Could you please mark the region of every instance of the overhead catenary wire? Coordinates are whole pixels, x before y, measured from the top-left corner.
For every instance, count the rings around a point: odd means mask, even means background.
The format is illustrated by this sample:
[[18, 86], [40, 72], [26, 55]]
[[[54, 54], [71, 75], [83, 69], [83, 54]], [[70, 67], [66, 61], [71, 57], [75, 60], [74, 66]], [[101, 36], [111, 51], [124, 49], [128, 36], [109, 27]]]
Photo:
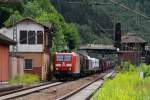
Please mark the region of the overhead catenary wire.
[[143, 14], [140, 12], [136, 10], [132, 10], [132, 9], [124, 5], [123, 4], [113, 0], [110, 0], [110, 2], [111, 2], [118, 5], [127, 10], [129, 10], [129, 11], [139, 15], [140, 16], [144, 17], [142, 18], [150, 19], [149, 17], [144, 14]]
[[[88, 3], [78, 2], [68, 2], [68, 4], [83, 4], [84, 6], [84, 4], [89, 6], [98, 5], [111, 5], [111, 3], [100, 3], [96, 2], [90, 3], [86, 2]], [[101, 25], [97, 24], [96, 23], [96, 27], [99, 27], [103, 33], [108, 33], [106, 32], [107, 28], [106, 31]], [[109, 29], [107, 30], [111, 30], [113, 29]]]
[[[146, 18], [144, 19], [148, 19], [150, 18], [141, 12], [139, 11], [136, 10], [138, 9], [134, 10], [124, 5], [123, 4], [113, 0], [109, 0], [112, 1], [110, 2], [121, 7], [124, 9], [126, 9], [128, 11], [132, 12], [132, 13], [140, 16], [141, 17]], [[137, 51], [141, 50], [139, 44], [140, 43], [135, 43], [135, 47], [131, 47], [126, 45], [126, 49], [129, 48], [131, 50], [137, 50]], [[72, 3], [77, 4], [82, 4], [82, 2], [70, 2], [70, 4], [74, 4]], [[104, 33], [106, 33], [106, 32], [102, 27], [98, 27], [102, 30], [103, 30]], [[87, 2], [87, 5], [92, 5], [92, 4], [88, 4]], [[134, 55], [136, 59], [136, 54], [134, 54]], [[138, 51], [137, 54], [139, 53]], [[92, 3], [94, 4], [96, 3]], [[138, 54], [137, 56], [139, 56]], [[85, 4], [86, 4], [86, 3], [85, 2]], [[97, 2], [97, 4], [98, 4], [98, 3]]]
[[[114, 4], [120, 6], [125, 9], [133, 13], [143, 17], [146, 19], [149, 19], [149, 17], [140, 12], [136, 10], [132, 10], [132, 9], [124, 5], [123, 4], [113, 0], [110, 0], [111, 3], [101, 3], [95, 2], [91, 3], [77, 2], [67, 2], [70, 4], [80, 4], [93, 5], [111, 5], [112, 2]], [[101, 28], [103, 31], [103, 32], [107, 32], [105, 30]]]
[[99, 2], [88, 3], [76, 2], [68, 2], [68, 4], [85, 4], [90, 6], [93, 5], [111, 5], [111, 3], [97, 3]]
[[117, 5], [120, 6], [125, 9], [131, 12], [139, 15], [147, 19], [150, 19], [150, 18], [141, 12], [140, 12], [136, 10], [134, 10], [124, 5], [123, 4], [113, 0], [109, 0], [111, 3], [100, 3], [96, 2], [90, 3], [76, 2], [68, 2], [68, 4], [80, 4], [93, 5], [112, 5], [110, 4], [112, 3]]

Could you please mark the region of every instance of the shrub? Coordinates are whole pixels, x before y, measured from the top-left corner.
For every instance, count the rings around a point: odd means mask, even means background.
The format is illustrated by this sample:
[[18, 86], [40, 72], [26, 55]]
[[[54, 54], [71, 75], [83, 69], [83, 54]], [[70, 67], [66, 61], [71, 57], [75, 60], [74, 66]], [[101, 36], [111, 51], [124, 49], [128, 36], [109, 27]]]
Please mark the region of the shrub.
[[123, 69], [124, 71], [128, 71], [129, 69], [130, 63], [128, 62], [124, 62], [123, 65]]
[[135, 66], [132, 64], [128, 62], [124, 62], [123, 65], [123, 71], [135, 71], [136, 70], [136, 66]]
[[18, 75], [14, 78], [10, 80], [10, 83], [13, 84], [22, 84], [26, 85], [36, 83], [34, 82], [39, 82], [39, 77], [37, 75], [29, 74], [26, 74], [22, 75]]
[[117, 66], [114, 68], [116, 72], [120, 72], [122, 70], [121, 67], [122, 66]]
[[143, 63], [140, 65], [140, 71], [143, 71], [144, 73], [144, 77], [150, 77], [150, 65], [145, 65], [147, 64]]

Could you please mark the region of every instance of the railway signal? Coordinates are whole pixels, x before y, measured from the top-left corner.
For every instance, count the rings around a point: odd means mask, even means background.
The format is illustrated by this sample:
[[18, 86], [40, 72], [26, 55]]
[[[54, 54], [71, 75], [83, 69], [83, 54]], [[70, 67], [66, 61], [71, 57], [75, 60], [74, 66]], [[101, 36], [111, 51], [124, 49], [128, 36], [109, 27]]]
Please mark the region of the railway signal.
[[121, 45], [121, 23], [116, 23], [115, 28], [115, 47], [119, 48]]

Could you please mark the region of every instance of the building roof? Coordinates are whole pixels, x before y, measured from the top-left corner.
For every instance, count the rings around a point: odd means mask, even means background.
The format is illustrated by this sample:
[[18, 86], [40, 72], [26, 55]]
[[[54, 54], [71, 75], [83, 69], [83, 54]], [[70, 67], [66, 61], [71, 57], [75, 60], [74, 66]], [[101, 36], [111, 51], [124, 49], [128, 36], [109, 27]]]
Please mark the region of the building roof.
[[137, 36], [134, 34], [127, 34], [129, 35], [122, 36], [121, 41], [123, 43], [146, 43], [146, 41], [141, 38], [142, 37]]
[[[43, 26], [44, 28], [48, 28], [48, 29], [52, 28], [52, 23], [44, 24], [40, 23], [29, 17], [27, 17], [25, 18], [20, 20], [16, 22], [18, 24], [24, 22], [30, 22]], [[12, 27], [13, 25], [12, 24], [7, 27]]]
[[110, 45], [98, 44], [84, 44], [86, 45], [82, 45], [81, 44], [80, 49], [109, 49], [114, 50], [115, 49], [114, 45]]
[[0, 33], [0, 44], [3, 44], [8, 45], [13, 44], [13, 45], [17, 43], [13, 40]]

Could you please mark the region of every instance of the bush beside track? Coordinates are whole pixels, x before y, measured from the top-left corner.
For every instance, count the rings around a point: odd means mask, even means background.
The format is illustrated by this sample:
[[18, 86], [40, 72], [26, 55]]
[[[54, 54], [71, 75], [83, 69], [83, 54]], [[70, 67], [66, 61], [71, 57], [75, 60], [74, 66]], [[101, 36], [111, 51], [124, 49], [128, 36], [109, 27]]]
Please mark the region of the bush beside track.
[[26, 74], [22, 75], [18, 75], [14, 78], [9, 80], [11, 84], [18, 84], [29, 85], [35, 83], [40, 82], [40, 78], [36, 75], [30, 74]]
[[[117, 76], [112, 80], [110, 80], [106, 81], [102, 88], [100, 88], [96, 94], [92, 97], [92, 100], [150, 100], [150, 73], [150, 66], [145, 64], [141, 64], [140, 67], [136, 68], [132, 65], [128, 63], [125, 63], [124, 66], [123, 71], [119, 72]], [[140, 72], [143, 71], [145, 77], [143, 78], [140, 77]]]

